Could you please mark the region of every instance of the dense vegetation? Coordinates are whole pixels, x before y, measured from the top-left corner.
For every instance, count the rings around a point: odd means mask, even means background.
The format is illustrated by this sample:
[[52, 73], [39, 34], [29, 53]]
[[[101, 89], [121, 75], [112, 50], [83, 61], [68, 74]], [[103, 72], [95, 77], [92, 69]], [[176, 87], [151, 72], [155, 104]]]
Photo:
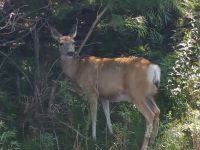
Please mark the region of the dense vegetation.
[[143, 138], [145, 121], [142, 115], [137, 111], [135, 107], [127, 103], [117, 103], [111, 105], [112, 114], [111, 119], [113, 123], [114, 135], [110, 136], [107, 130], [106, 123], [101, 104], [99, 104], [98, 110], [97, 133], [97, 142], [92, 141], [89, 113], [87, 101], [83, 93], [75, 91], [70, 81], [66, 80], [61, 69], [59, 59], [58, 45], [51, 39], [48, 24], [55, 26], [61, 33], [66, 34], [70, 32], [70, 28], [78, 21], [78, 34], [76, 40], [76, 45], [79, 46], [89, 30], [98, 13], [107, 5], [108, 9], [100, 20], [82, 51], [82, 55], [93, 55], [102, 57], [128, 56], [132, 55], [145, 57], [160, 65], [162, 72], [162, 79], [160, 89], [156, 99], [161, 111], [159, 133], [155, 143], [150, 149], [155, 150], [200, 150], [200, 144], [200, 25], [200, 3], [196, 0], [145, 0], [141, 1], [137, 0], [113, 0], [109, 1], [103, 0], [22, 0], [18, 1], [14, 0], [1, 0], [0, 5], [0, 123], [0, 150], [69, 150], [74, 149], [78, 150], [83, 149], [92, 150], [96, 149], [123, 150], [139, 149]]

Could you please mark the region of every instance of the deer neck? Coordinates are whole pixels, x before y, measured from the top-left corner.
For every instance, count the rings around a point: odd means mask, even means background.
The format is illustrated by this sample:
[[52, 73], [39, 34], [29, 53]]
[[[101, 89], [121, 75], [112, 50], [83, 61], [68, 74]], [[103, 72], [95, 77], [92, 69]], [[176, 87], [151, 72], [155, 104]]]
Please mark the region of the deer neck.
[[62, 67], [64, 72], [67, 76], [73, 80], [74, 80], [74, 79], [76, 75], [76, 73], [78, 69], [79, 64], [78, 66], [79, 59], [75, 57], [71, 58], [69, 58], [65, 56], [61, 56]]

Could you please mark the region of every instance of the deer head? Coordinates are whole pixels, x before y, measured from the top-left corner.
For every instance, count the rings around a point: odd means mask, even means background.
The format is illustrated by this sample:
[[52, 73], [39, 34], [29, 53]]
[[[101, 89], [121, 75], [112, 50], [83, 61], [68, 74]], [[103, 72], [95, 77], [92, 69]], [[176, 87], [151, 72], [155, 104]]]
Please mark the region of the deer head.
[[58, 41], [60, 45], [59, 46], [59, 50], [62, 58], [63, 57], [73, 58], [76, 54], [74, 42], [74, 38], [76, 37], [77, 31], [77, 25], [73, 27], [69, 35], [65, 36], [64, 36], [57, 31], [54, 27], [49, 27], [51, 32], [52, 37], [57, 41]]

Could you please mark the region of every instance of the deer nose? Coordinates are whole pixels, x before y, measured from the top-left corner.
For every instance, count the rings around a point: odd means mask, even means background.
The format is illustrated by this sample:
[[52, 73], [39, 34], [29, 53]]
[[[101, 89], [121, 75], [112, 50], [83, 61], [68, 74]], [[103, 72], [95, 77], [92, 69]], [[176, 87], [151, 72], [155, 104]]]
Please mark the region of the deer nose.
[[67, 52], [68, 57], [69, 56], [73, 56], [74, 54], [74, 52], [70, 51], [71, 52]]

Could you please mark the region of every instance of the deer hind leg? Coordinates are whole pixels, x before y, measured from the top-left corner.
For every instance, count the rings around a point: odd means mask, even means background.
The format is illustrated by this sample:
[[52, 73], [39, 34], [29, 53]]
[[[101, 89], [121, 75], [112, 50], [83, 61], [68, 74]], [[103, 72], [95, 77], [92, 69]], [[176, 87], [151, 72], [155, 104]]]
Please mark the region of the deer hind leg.
[[152, 135], [150, 140], [150, 144], [153, 144], [155, 140], [156, 135], [157, 137], [159, 125], [159, 120], [160, 110], [155, 102], [153, 98], [148, 98], [147, 97], [146, 102], [150, 107], [151, 109], [155, 114], [155, 116], [153, 124], [153, 128]]
[[144, 99], [134, 98], [134, 103], [139, 111], [142, 113], [145, 118], [146, 122], [146, 129], [144, 137], [142, 146], [141, 150], [146, 150], [148, 149], [149, 141], [151, 137], [153, 129], [153, 123], [155, 115], [154, 113], [145, 102], [145, 97]]
[[94, 94], [90, 94], [88, 98], [89, 98], [90, 111], [92, 124], [92, 136], [95, 141], [96, 139], [96, 128], [97, 114], [97, 105], [98, 101], [97, 100], [97, 96]]
[[108, 128], [110, 133], [113, 134], [112, 126], [110, 118], [110, 114], [109, 101], [107, 100], [102, 100], [103, 109], [105, 114], [106, 119]]

